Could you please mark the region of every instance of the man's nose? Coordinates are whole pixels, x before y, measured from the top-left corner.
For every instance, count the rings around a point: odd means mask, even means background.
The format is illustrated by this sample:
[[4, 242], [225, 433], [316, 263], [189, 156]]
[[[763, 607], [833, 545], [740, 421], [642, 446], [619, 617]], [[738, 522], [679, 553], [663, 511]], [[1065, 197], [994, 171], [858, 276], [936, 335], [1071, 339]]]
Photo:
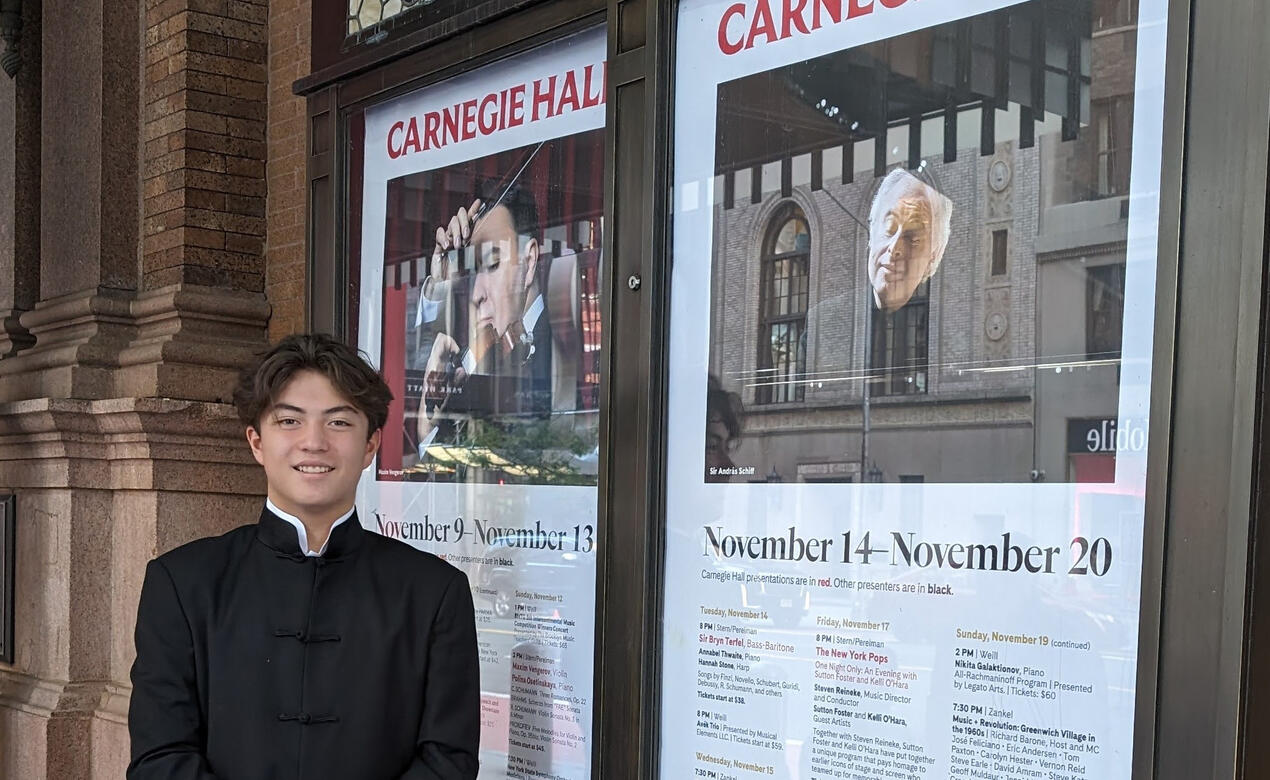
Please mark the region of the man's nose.
[[302, 448], [306, 450], [319, 451], [326, 449], [327, 442], [325, 425], [306, 425], [300, 443]]
[[473, 284], [471, 296], [471, 301], [474, 306], [478, 307], [486, 301], [488, 297], [488, 284], [485, 278], [485, 274], [477, 273]]
[[889, 240], [887, 249], [892, 259], [897, 260], [902, 258], [904, 243], [902, 240], [902, 233], [897, 233]]

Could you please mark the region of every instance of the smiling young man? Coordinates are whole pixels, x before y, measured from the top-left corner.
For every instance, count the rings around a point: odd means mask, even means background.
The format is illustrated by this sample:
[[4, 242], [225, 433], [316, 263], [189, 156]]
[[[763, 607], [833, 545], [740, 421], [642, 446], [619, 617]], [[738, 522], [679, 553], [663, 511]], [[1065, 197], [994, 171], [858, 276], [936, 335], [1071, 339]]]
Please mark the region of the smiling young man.
[[473, 610], [468, 582], [461, 572], [434, 556], [363, 529], [353, 506], [357, 483], [378, 450], [391, 393], [376, 372], [351, 348], [326, 336], [306, 335], [285, 338], [244, 375], [234, 397], [252, 454], [265, 470], [269, 494], [257, 523], [179, 547], [148, 564], [138, 614], [129, 724], [132, 744], [129, 780], [296, 778], [445, 779], [476, 778], [479, 729], [479, 678]]

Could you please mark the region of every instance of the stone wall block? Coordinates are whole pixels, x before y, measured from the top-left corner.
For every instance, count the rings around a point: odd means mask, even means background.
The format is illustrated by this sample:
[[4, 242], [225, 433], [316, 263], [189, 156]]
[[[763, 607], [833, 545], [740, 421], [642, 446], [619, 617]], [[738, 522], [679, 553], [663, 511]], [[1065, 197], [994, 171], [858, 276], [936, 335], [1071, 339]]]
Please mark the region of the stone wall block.
[[[0, 667], [0, 776], [61, 778], [122, 777], [128, 756], [126, 722], [135, 615], [146, 561], [176, 545], [255, 520], [264, 489], [261, 471], [251, 456], [234, 411], [227, 405], [157, 398], [117, 398], [98, 401], [42, 398], [0, 404], [0, 482], [18, 493], [18, 591], [21, 595], [16, 616], [16, 664]], [[22, 747], [7, 750], [10, 737]]]
[[114, 358], [133, 336], [134, 332], [128, 313], [130, 293], [105, 288], [77, 293], [42, 301], [31, 311], [21, 315], [22, 325], [37, 339], [34, 347], [0, 362], [0, 401], [37, 397], [104, 397], [111, 393]]

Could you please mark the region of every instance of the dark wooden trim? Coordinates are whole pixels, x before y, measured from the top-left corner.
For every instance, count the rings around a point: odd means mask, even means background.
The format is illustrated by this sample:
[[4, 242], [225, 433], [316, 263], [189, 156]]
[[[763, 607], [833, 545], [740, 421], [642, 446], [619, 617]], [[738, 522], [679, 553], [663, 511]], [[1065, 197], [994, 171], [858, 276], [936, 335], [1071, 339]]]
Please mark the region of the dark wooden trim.
[[[362, 223], [364, 191], [364, 156], [355, 156], [344, 161], [339, 170], [345, 182], [339, 190], [343, 200], [337, 205], [336, 222], [338, 228], [336, 247], [346, 247], [344, 268], [340, 269], [339, 277], [344, 285], [343, 298], [345, 309], [345, 320], [338, 332], [343, 332], [348, 344], [356, 344], [359, 338], [360, 312], [360, 284], [362, 264]], [[365, 133], [365, 116], [363, 112], [343, 115], [340, 125], [340, 149], [363, 149]]]
[[[1240, 778], [1270, 777], [1270, 747], [1262, 740], [1248, 740], [1248, 735], [1265, 734], [1270, 727], [1270, 536], [1260, 539], [1260, 531], [1270, 532], [1270, 402], [1270, 319], [1270, 285], [1265, 285], [1263, 291], [1258, 374], [1258, 406], [1253, 428], [1256, 442], [1253, 479], [1254, 495], [1251, 539], [1248, 604], [1246, 614], [1248, 627], [1242, 689], [1245, 695], [1241, 717]], [[1267, 206], [1262, 246], [1270, 246], [1270, 182], [1268, 182]], [[1270, 271], [1270, 265], [1263, 264], [1263, 279]]]
[[535, 8], [525, 14], [500, 20], [478, 30], [479, 35], [468, 34], [444, 41], [429, 49], [411, 54], [376, 69], [350, 78], [339, 85], [339, 103], [341, 111], [349, 111], [401, 95], [504, 58], [518, 54], [567, 35], [602, 23], [603, 14], [589, 11], [579, 16], [556, 14], [557, 6], [547, 5]]
[[1156, 347], [1149, 460], [1139, 677], [1139, 718], [1155, 721], [1137, 724], [1134, 777], [1174, 780], [1204, 777], [1262, 777], [1263, 772], [1240, 773], [1241, 752], [1246, 767], [1265, 760], [1266, 740], [1240, 718], [1258, 711], [1256, 695], [1245, 678], [1261, 646], [1248, 644], [1264, 616], [1253, 615], [1249, 633], [1249, 566], [1254, 543], [1256, 416], [1262, 329], [1270, 94], [1264, 88], [1234, 93], [1223, 84], [1270, 84], [1270, 52], [1265, 45], [1262, 0], [1232, 0], [1219, 7], [1179, 0], [1170, 5], [1163, 139]]
[[[611, 219], [604, 250], [611, 263], [603, 298], [606, 324], [601, 389], [606, 411], [601, 421], [600, 504], [600, 544], [597, 571], [596, 661], [595, 740], [593, 778], [649, 778], [657, 776], [660, 687], [660, 621], [663, 591], [661, 579], [664, 539], [666, 361], [669, 297], [669, 250], [670, 133], [672, 24], [675, 4], [649, 0], [611, 0], [608, 19], [610, 63], [622, 58], [643, 65], [639, 73], [632, 64], [623, 81], [610, 80], [606, 169], [606, 210]], [[632, 291], [626, 281], [634, 274], [642, 280], [637, 291]]]
[[307, 103], [307, 236], [309, 259], [307, 272], [306, 329], [344, 337], [346, 325], [345, 296], [341, 295], [346, 285], [347, 263], [339, 261], [337, 249], [343, 246], [339, 233], [343, 226], [339, 205], [344, 199], [342, 179], [338, 174], [340, 161], [339, 124], [336, 111], [337, 89], [332, 87], [310, 97]]

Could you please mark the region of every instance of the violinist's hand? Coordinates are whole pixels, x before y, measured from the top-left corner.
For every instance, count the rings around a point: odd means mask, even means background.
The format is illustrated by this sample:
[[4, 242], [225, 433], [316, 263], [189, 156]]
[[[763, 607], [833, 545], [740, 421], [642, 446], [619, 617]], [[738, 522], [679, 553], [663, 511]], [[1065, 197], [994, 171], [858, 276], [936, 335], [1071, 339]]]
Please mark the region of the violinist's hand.
[[461, 207], [446, 226], [440, 226], [436, 229], [432, 274], [436, 279], [448, 279], [450, 270], [448, 266], [450, 250], [460, 249], [468, 245], [474, 225], [475, 217], [483, 202], [478, 198], [468, 207]]

